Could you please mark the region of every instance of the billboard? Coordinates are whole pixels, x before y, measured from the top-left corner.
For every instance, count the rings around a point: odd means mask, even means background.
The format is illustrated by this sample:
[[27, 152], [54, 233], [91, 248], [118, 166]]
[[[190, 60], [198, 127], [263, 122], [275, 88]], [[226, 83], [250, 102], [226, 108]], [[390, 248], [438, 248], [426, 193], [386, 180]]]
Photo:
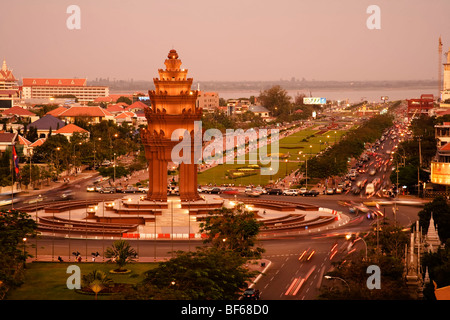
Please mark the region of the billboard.
[[326, 98], [316, 97], [304, 97], [303, 99], [303, 103], [306, 104], [312, 104], [317, 105], [326, 104]]

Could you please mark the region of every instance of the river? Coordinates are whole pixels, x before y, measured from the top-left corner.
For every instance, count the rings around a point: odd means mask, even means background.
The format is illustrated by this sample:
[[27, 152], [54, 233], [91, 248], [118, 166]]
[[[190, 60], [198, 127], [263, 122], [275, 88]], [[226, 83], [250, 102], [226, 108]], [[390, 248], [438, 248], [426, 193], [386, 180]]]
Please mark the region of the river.
[[[436, 98], [438, 91], [434, 88], [430, 88], [428, 87], [424, 89], [416, 88], [406, 88], [384, 89], [380, 88], [372, 89], [362, 89], [354, 90], [348, 89], [336, 90], [316, 89], [312, 91], [302, 90], [287, 90], [288, 94], [293, 98], [298, 94], [304, 94], [308, 97], [322, 97], [327, 99], [327, 101], [331, 100], [340, 101], [346, 101], [348, 98], [348, 103], [357, 103], [366, 100], [370, 102], [382, 102], [381, 97], [383, 96], [387, 96], [389, 101], [420, 98], [421, 94], [434, 94], [435, 98]], [[248, 98], [251, 96], [259, 96], [260, 90], [246, 91], [232, 90], [234, 91], [219, 91], [219, 97], [226, 99]]]

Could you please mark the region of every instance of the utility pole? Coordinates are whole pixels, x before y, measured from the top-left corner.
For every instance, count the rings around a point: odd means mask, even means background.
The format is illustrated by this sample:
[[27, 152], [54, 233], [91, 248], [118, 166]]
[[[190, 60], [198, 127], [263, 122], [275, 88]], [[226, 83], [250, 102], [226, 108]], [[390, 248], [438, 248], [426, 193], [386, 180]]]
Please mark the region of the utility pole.
[[421, 136], [418, 137], [419, 147], [419, 159], [418, 176], [418, 196], [420, 196], [420, 168], [422, 167], [422, 163], [421, 146]]
[[439, 88], [438, 94], [441, 95], [442, 89], [442, 42], [441, 37], [439, 37], [438, 54], [438, 90]]

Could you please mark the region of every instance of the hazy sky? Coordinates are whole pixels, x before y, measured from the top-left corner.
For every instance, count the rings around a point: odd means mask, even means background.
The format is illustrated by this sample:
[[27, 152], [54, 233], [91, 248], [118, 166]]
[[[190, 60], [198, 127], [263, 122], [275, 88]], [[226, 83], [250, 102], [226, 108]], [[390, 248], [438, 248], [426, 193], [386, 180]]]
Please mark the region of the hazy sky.
[[[185, 68], [189, 69], [189, 76], [200, 81], [219, 80], [272, 80], [297, 78], [311, 80], [398, 80], [437, 79], [438, 70], [438, 38], [442, 36], [444, 53], [450, 49], [450, 0], [339, 0], [172, 0], [168, 1], [134, 0], [129, 1], [109, 0], [3, 0], [0, 9], [0, 58], [5, 59], [17, 78], [30, 77], [86, 77], [93, 80], [97, 77], [116, 79], [150, 80], [158, 76], [157, 69], [163, 67], [168, 51], [173, 48], [177, 50]], [[70, 15], [66, 11], [69, 5], [78, 5], [81, 10], [81, 30], [69, 30], [65, 24]], [[365, 23], [371, 15], [365, 11], [371, 4], [380, 6], [381, 30], [369, 30]]]

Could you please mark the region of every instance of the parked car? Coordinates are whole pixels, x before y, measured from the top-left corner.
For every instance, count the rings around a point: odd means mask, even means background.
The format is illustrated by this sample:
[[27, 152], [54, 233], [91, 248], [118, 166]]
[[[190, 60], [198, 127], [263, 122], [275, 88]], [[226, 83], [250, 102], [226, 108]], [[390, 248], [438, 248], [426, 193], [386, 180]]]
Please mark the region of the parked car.
[[95, 188], [94, 185], [88, 185], [86, 189], [87, 192], [95, 192]]
[[128, 186], [122, 191], [125, 193], [134, 193], [138, 192], [138, 189], [132, 186]]
[[95, 187], [95, 191], [98, 192], [100, 192], [102, 190], [103, 186], [97, 185]]
[[303, 188], [300, 188], [298, 193], [300, 194], [298, 195], [302, 195], [305, 194], [308, 190], [304, 187], [302, 187]]
[[116, 193], [123, 193], [124, 191], [124, 187], [120, 185], [119, 185], [115, 187], [116, 191]]
[[219, 194], [221, 193], [221, 189], [217, 187], [215, 187], [213, 188], [209, 190], [208, 189], [208, 193], [213, 194]]
[[320, 194], [319, 191], [312, 189], [310, 190], [305, 193], [303, 193], [303, 196], [313, 196], [315, 197]]
[[272, 188], [273, 189], [269, 189], [267, 192], [267, 194], [272, 195], [279, 195], [283, 194], [283, 190], [282, 189]]
[[297, 189], [287, 189], [283, 191], [283, 194], [286, 195], [293, 196], [297, 196], [299, 192]]
[[138, 191], [143, 193], [147, 193], [149, 191], [149, 187], [147, 186], [140, 186], [139, 188], [138, 186]]
[[104, 187], [100, 190], [100, 193], [115, 193], [116, 191], [117, 190], [113, 187], [106, 186]]

